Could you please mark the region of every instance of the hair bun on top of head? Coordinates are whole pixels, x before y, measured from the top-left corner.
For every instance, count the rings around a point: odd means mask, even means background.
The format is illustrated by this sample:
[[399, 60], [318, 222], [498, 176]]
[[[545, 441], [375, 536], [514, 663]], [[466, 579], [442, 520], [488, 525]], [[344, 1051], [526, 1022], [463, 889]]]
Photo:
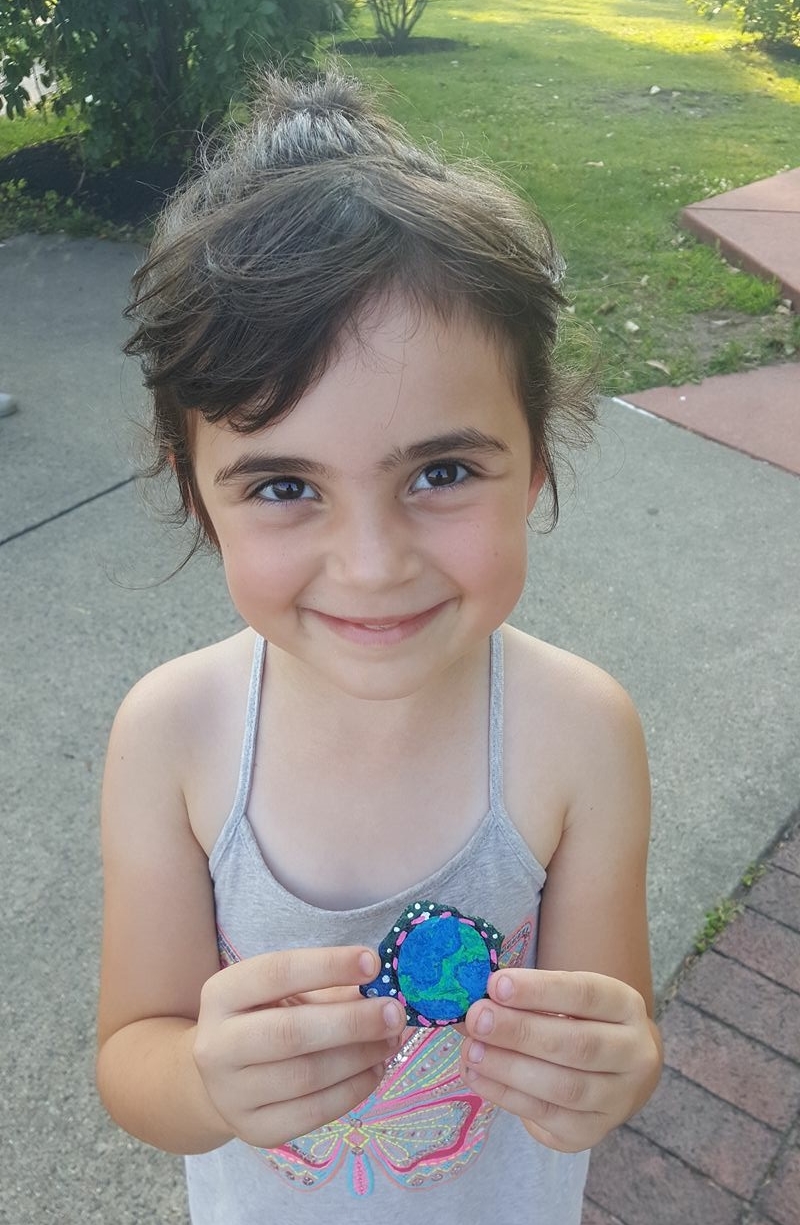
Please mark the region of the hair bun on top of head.
[[408, 163], [420, 162], [419, 153], [410, 147], [405, 133], [387, 117], [381, 114], [372, 96], [358, 80], [346, 76], [333, 66], [314, 76], [290, 79], [266, 69], [255, 78], [254, 128], [258, 134], [258, 160], [261, 167], [278, 169], [311, 164], [342, 157], [399, 156]]
[[353, 117], [363, 117], [371, 108], [363, 87], [355, 78], [346, 77], [333, 68], [313, 76], [289, 78], [267, 69], [256, 77], [257, 92], [263, 101], [259, 110], [275, 122], [286, 116], [301, 112], [307, 112], [322, 116], [338, 110]]

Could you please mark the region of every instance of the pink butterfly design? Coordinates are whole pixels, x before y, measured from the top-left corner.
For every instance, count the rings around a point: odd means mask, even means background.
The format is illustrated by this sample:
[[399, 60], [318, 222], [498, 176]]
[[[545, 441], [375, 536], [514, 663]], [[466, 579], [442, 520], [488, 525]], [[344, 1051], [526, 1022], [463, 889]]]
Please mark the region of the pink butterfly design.
[[[469, 1090], [458, 1075], [461, 1036], [449, 1027], [437, 1030], [407, 1029], [408, 1038], [397, 1055], [388, 1063], [385, 1076], [373, 1094], [348, 1115], [278, 1148], [257, 1151], [265, 1162], [284, 1179], [301, 1190], [316, 1190], [338, 1176], [344, 1176], [351, 1192], [358, 1197], [371, 1194], [377, 1173], [408, 1189], [420, 1189], [458, 1176], [481, 1153], [497, 1108]], [[500, 966], [522, 965], [533, 938], [534, 921], [531, 916], [504, 942], [499, 961]], [[225, 965], [239, 959], [234, 948], [220, 930], [220, 960]]]

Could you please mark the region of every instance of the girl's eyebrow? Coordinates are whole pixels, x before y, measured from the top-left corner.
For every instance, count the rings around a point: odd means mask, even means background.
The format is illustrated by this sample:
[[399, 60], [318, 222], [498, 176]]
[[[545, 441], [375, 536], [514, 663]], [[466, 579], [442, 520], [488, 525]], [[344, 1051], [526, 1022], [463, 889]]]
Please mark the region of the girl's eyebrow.
[[473, 452], [477, 451], [504, 454], [510, 454], [510, 447], [503, 441], [474, 428], [469, 428], [462, 430], [458, 430], [415, 443], [403, 448], [396, 448], [377, 466], [380, 470], [385, 471], [404, 464], [440, 459], [455, 453]]
[[[388, 471], [405, 464], [441, 459], [455, 453], [476, 452], [510, 454], [510, 448], [505, 442], [472, 427], [436, 436], [402, 448], [394, 448], [377, 466], [378, 471]], [[249, 451], [218, 471], [214, 478], [214, 485], [219, 486], [231, 483], [243, 477], [271, 475], [291, 475], [330, 479], [333, 471], [327, 466], [302, 457]]]
[[231, 483], [242, 477], [272, 475], [291, 475], [330, 478], [331, 470], [324, 465], [301, 457], [286, 455], [277, 455], [259, 452], [249, 452], [242, 455], [230, 464], [220, 469], [214, 477], [214, 485], [219, 486]]

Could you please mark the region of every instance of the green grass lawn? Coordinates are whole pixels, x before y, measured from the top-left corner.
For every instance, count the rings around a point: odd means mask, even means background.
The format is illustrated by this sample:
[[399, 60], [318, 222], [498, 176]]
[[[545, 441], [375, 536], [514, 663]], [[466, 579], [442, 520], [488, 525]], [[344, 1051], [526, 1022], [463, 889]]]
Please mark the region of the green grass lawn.
[[[463, 41], [458, 51], [380, 59], [350, 55], [351, 71], [382, 88], [387, 107], [419, 138], [435, 140], [452, 156], [475, 158], [494, 164], [536, 203], [553, 228], [568, 261], [568, 285], [577, 320], [591, 323], [600, 333], [605, 388], [616, 392], [687, 379], [791, 356], [800, 339], [797, 319], [774, 311], [779, 302], [774, 287], [730, 268], [713, 251], [682, 234], [676, 223], [681, 206], [797, 165], [800, 144], [800, 64], [770, 59], [755, 47], [742, 45], [731, 18], [700, 19], [684, 0], [508, 0], [493, 4], [431, 0], [414, 34]], [[367, 38], [373, 31], [365, 13], [351, 32]]]

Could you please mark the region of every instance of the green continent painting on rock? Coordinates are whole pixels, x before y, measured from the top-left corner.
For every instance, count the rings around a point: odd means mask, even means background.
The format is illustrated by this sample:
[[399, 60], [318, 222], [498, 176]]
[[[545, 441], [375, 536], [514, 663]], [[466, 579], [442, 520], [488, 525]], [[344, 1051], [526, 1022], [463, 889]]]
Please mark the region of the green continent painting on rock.
[[407, 1000], [413, 1003], [415, 1008], [433, 1021], [449, 1021], [466, 1013], [472, 1002], [484, 994], [491, 967], [489, 951], [477, 930], [453, 916], [449, 918], [431, 918], [411, 930], [399, 950], [397, 973], [400, 989]]

